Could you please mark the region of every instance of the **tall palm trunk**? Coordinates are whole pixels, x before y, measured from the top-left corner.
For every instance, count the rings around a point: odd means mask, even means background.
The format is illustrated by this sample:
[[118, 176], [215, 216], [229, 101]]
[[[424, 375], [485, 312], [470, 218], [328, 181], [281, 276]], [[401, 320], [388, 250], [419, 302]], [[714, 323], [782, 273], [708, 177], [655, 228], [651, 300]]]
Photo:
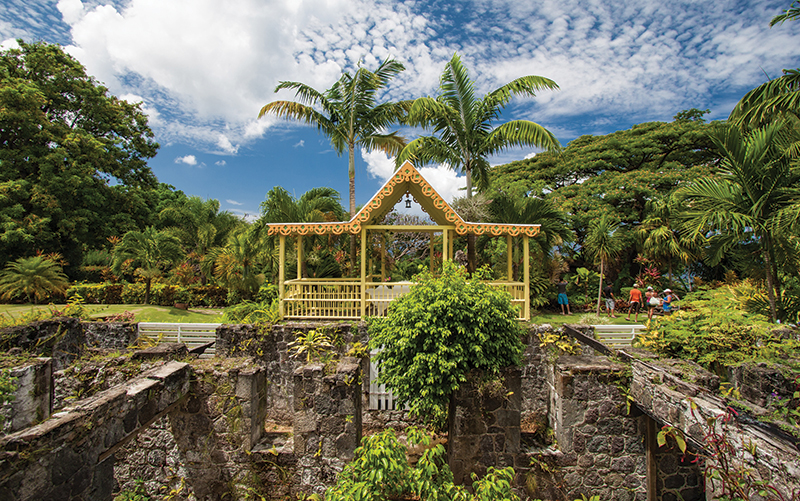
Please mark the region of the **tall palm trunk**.
[[[355, 166], [354, 143], [351, 142], [348, 146], [349, 162], [349, 203], [350, 219], [352, 220], [356, 213], [355, 186]], [[355, 272], [356, 266], [356, 236], [350, 233], [350, 253], [351, 275]]]
[[776, 301], [774, 284], [774, 280], [770, 256], [770, 252], [765, 248], [763, 251], [763, 256], [765, 263], [765, 269], [767, 281], [768, 298], [770, 306], [771, 318], [773, 323], [777, 321], [776, 306]]
[[[470, 275], [474, 273], [477, 267], [476, 250], [476, 235], [471, 233], [467, 237], [467, 253], [468, 263], [467, 270]], [[466, 177], [466, 199], [472, 199], [472, 189], [471, 170], [468, 164], [465, 169]]]

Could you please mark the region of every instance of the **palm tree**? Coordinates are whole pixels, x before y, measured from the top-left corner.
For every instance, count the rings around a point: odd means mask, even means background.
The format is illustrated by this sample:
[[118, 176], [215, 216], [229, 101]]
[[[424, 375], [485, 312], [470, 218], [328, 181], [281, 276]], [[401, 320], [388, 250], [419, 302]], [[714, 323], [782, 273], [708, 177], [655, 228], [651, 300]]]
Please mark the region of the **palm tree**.
[[189, 260], [194, 261], [199, 268], [201, 283], [205, 284], [212, 266], [209, 262], [209, 252], [214, 248], [224, 245], [232, 230], [244, 222], [228, 211], [219, 211], [220, 205], [219, 201], [214, 199], [203, 200], [196, 196], [190, 196], [178, 205], [173, 205], [163, 209], [159, 215], [160, 219], [168, 226], [168, 231], [178, 238], [188, 256]]
[[[466, 197], [472, 198], [473, 180], [480, 191], [488, 188], [489, 156], [514, 146], [532, 146], [547, 149], [558, 149], [560, 144], [553, 134], [543, 127], [531, 121], [523, 120], [514, 120], [492, 128], [492, 123], [499, 119], [502, 110], [514, 95], [535, 96], [536, 91], [544, 89], [558, 89], [557, 84], [551, 80], [540, 76], [526, 76], [518, 78], [480, 98], [476, 96], [473, 82], [458, 55], [454, 54], [445, 67], [440, 80], [438, 98], [424, 97], [416, 99], [410, 109], [407, 121], [410, 125], [433, 128], [433, 135], [417, 138], [406, 146], [395, 160], [398, 167], [408, 159], [417, 166], [433, 162], [443, 163], [455, 170], [464, 172], [466, 176]], [[470, 272], [475, 270], [475, 240], [472, 234], [468, 240], [468, 251]]]
[[600, 283], [598, 291], [597, 310], [597, 316], [600, 316], [600, 308], [601, 294], [603, 286], [604, 272], [604, 265], [610, 260], [615, 258], [621, 251], [624, 247], [625, 243], [620, 234], [619, 224], [611, 219], [608, 215], [604, 215], [599, 219], [593, 221], [589, 229], [584, 245], [589, 256], [593, 257], [596, 264], [600, 264]]
[[4, 300], [9, 300], [24, 294], [29, 302], [34, 304], [54, 292], [64, 293], [69, 285], [68, 281], [59, 264], [43, 256], [34, 256], [26, 258], [20, 258], [13, 262], [7, 264], [0, 276], [0, 292]]
[[[351, 219], [356, 213], [355, 190], [355, 145], [370, 151], [377, 148], [391, 156], [397, 154], [405, 146], [405, 139], [395, 132], [385, 133], [389, 126], [403, 120], [409, 103], [405, 102], [396, 103], [390, 102], [376, 104], [378, 92], [386, 87], [391, 79], [405, 69], [401, 63], [387, 58], [373, 73], [359, 64], [355, 74], [343, 73], [339, 80], [328, 90], [320, 92], [300, 82], [281, 81], [275, 90], [292, 89], [296, 91], [295, 97], [300, 101], [276, 101], [266, 104], [259, 112], [259, 118], [269, 114], [301, 121], [315, 126], [323, 133], [328, 136], [335, 151], [340, 155], [347, 149], [349, 164], [349, 210]], [[353, 235], [351, 239], [351, 262], [355, 260], [355, 240]]]
[[135, 273], [144, 279], [146, 285], [144, 303], [149, 304], [152, 279], [160, 276], [164, 269], [182, 258], [183, 254], [179, 240], [173, 235], [164, 231], [158, 231], [151, 225], [143, 231], [130, 231], [125, 234], [122, 239], [114, 248], [114, 261], [112, 265], [113, 272], [119, 275], [121, 273], [123, 264], [130, 261], [132, 265], [137, 267]]
[[242, 299], [251, 299], [258, 291], [260, 286], [265, 280], [264, 274], [260, 272], [264, 261], [264, 248], [258, 236], [258, 232], [251, 228], [241, 227], [230, 235], [228, 242], [225, 246], [214, 249], [210, 254], [214, 267], [214, 276], [231, 291], [236, 291]]
[[[268, 192], [266, 199], [261, 205], [262, 217], [256, 222], [256, 231], [261, 232], [265, 223], [300, 223], [340, 221], [344, 215], [344, 211], [341, 205], [339, 193], [334, 189], [327, 187], [314, 188], [306, 192], [297, 199], [290, 195], [284, 188], [277, 186]], [[304, 241], [304, 245], [311, 246], [319, 236], [309, 235]], [[267, 244], [269, 248], [274, 248], [274, 238], [268, 240]]]
[[680, 232], [680, 219], [678, 215], [683, 209], [681, 200], [673, 194], [664, 198], [648, 201], [646, 205], [647, 216], [636, 229], [635, 233], [641, 243], [644, 255], [656, 262], [666, 261], [668, 266], [669, 286], [673, 286], [673, 263], [675, 259], [687, 264], [697, 257], [701, 249], [702, 240]]
[[722, 156], [722, 171], [718, 177], [702, 179], [680, 190], [680, 194], [685, 200], [687, 209], [682, 216], [686, 219], [685, 231], [693, 235], [709, 235], [711, 247], [708, 261], [714, 265], [733, 249], [744, 243], [755, 243], [759, 248], [766, 278], [772, 321], [777, 318], [775, 297], [779, 286], [774, 257], [776, 249], [790, 234], [795, 234], [800, 214], [800, 171], [795, 167], [786, 152], [791, 140], [785, 129], [785, 122], [777, 121], [759, 129], [744, 134], [736, 126], [730, 126], [711, 135]]

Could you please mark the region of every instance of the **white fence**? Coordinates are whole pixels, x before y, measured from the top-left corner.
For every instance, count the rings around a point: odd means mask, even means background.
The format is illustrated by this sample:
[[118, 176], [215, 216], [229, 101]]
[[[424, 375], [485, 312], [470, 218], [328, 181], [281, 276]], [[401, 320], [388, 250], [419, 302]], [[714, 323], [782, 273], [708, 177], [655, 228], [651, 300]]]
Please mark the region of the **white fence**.
[[379, 368], [375, 358], [380, 350], [372, 350], [370, 356], [370, 370], [369, 379], [370, 383], [369, 396], [369, 410], [396, 410], [396, 400], [391, 391], [382, 384], [378, 384], [375, 382], [379, 375]]
[[[210, 342], [216, 340], [216, 329], [220, 324], [204, 323], [163, 323], [141, 322], [138, 325], [138, 331], [139, 337], [146, 336], [162, 343], [172, 342], [185, 343], [189, 350]], [[212, 345], [211, 347], [206, 349], [203, 356], [214, 356], [216, 347]]]
[[598, 339], [604, 344], [613, 348], [630, 347], [636, 335], [646, 331], [646, 326], [641, 324], [625, 324], [623, 325], [593, 325], [595, 336]]

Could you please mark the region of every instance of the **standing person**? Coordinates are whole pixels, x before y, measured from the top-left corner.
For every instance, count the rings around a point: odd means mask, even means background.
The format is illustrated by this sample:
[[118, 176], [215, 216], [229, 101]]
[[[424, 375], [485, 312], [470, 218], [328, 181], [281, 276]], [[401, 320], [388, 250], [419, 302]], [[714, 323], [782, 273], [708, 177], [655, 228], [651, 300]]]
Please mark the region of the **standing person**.
[[627, 320], [630, 321], [631, 310], [635, 312], [635, 322], [638, 322], [638, 315], [641, 305], [642, 297], [642, 293], [637, 287], [636, 283], [634, 283], [630, 292], [629, 299], [629, 303], [630, 303]]
[[[558, 303], [561, 307], [562, 315], [571, 315], [568, 299], [566, 292], [567, 285], [567, 281], [562, 277], [560, 282], [558, 284], [558, 297], [557, 299]], [[565, 305], [566, 307], [566, 314], [565, 311]]]
[[616, 315], [614, 315], [615, 303], [615, 298], [613, 294], [613, 290], [611, 284], [607, 284], [603, 289], [602, 294], [605, 299], [606, 308], [610, 318], [616, 318]]
[[671, 314], [673, 312], [671, 302], [677, 300], [681, 299], [669, 289], [665, 289], [663, 292], [667, 295], [664, 297], [662, 306], [665, 314]]
[[646, 291], [645, 298], [647, 302], [648, 312], [648, 320], [651, 320], [656, 307], [660, 304], [660, 301], [657, 294], [654, 290], [652, 286], [648, 286]]

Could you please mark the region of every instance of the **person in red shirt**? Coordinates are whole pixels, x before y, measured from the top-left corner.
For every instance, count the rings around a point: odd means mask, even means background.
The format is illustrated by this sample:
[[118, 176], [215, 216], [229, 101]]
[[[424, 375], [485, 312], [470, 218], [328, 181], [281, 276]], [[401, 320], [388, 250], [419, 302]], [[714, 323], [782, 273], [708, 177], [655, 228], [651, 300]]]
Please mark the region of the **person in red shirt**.
[[638, 322], [638, 314], [640, 309], [642, 298], [642, 293], [637, 287], [636, 283], [634, 283], [629, 296], [629, 303], [630, 303], [627, 320], [630, 321], [631, 311], [635, 311], [635, 319], [634, 321]]

